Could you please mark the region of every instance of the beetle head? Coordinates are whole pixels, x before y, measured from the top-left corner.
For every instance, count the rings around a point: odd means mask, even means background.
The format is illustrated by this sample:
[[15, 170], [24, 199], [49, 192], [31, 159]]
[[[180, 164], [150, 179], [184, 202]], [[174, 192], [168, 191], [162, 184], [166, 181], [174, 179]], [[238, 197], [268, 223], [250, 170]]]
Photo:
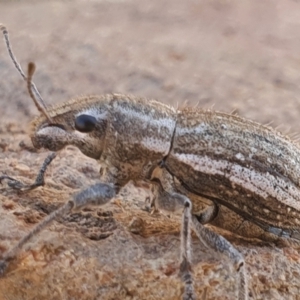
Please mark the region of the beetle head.
[[58, 151], [68, 145], [75, 145], [84, 154], [90, 157], [97, 159], [101, 156], [102, 151], [104, 147], [107, 128], [108, 128], [110, 95], [105, 96], [93, 96], [78, 98], [57, 106], [47, 109], [47, 116], [43, 114], [31, 123], [31, 128], [30, 137], [35, 148], [45, 148], [54, 151]]

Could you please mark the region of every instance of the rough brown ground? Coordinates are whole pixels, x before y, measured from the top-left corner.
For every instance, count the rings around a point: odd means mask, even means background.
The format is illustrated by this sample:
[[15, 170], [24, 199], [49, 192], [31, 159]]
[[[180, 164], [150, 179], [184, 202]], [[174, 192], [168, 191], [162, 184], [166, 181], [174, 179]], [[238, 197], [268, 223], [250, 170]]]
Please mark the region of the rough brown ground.
[[[90, 1], [0, 1], [0, 21], [9, 27], [14, 51], [24, 67], [29, 60], [35, 61], [38, 68], [35, 81], [47, 103], [57, 103], [77, 95], [113, 92], [128, 93], [157, 99], [173, 105], [196, 104], [208, 108], [215, 104], [215, 109], [230, 112], [235, 109], [242, 116], [264, 123], [274, 121], [273, 126], [299, 133], [300, 31], [300, 5], [298, 1], [267, 0], [219, 1], [166, 0]], [[31, 242], [12, 264], [4, 277], [0, 279], [0, 300], [33, 299], [180, 299], [182, 287], [177, 275], [179, 251], [179, 223], [177, 219], [162, 215], [150, 215], [142, 209], [147, 192], [129, 186], [118, 199], [105, 208], [75, 214], [57, 221]], [[98, 166], [96, 162], [83, 156], [75, 149], [70, 147], [60, 152], [47, 174], [46, 186], [24, 195], [2, 190], [0, 197], [0, 255], [17, 241], [48, 213], [69, 199], [74, 192], [97, 181]], [[26, 125], [37, 112], [27, 95], [26, 87], [13, 67], [2, 42], [0, 46], [0, 171], [28, 182], [33, 180], [46, 154], [34, 154], [19, 150], [18, 143], [26, 137]], [[295, 248], [277, 248], [271, 245], [248, 242], [225, 234], [245, 256], [250, 282], [251, 299], [300, 299], [300, 256]], [[195, 284], [198, 299], [236, 299], [236, 276], [229, 261], [204, 248], [193, 239]], [[130, 233], [130, 224], [135, 217], [141, 218], [143, 225], [138, 234]]]

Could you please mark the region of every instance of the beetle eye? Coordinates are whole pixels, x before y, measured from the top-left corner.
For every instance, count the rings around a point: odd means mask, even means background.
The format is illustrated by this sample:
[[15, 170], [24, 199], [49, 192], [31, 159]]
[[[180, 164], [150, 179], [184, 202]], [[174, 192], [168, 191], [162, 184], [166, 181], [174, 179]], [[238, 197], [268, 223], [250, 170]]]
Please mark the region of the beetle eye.
[[85, 133], [90, 132], [93, 130], [94, 130], [96, 123], [96, 118], [90, 115], [87, 115], [83, 114], [76, 117], [75, 122], [75, 129], [81, 132]]

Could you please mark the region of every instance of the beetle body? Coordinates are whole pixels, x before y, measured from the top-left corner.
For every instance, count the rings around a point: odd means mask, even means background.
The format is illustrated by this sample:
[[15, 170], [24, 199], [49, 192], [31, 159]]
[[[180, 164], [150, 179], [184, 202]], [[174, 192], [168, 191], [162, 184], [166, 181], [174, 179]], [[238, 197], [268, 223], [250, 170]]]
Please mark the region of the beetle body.
[[[54, 123], [50, 125], [43, 115], [32, 122], [31, 137], [33, 145], [38, 148], [43, 147], [56, 152], [67, 145], [73, 145], [79, 148], [85, 155], [98, 160], [107, 171], [105, 180], [121, 186], [132, 180], [149, 180], [152, 171], [163, 161], [163, 165], [171, 175], [178, 179], [184, 189], [194, 196], [194, 213], [197, 206], [202, 205], [203, 199], [225, 207], [247, 221], [274, 235], [299, 239], [300, 190], [298, 183], [298, 172], [300, 164], [300, 151], [297, 145], [279, 133], [269, 128], [233, 115], [201, 110], [186, 110], [178, 111], [157, 101], [112, 94], [104, 96], [93, 96], [74, 100], [47, 110]], [[76, 121], [81, 115], [94, 117], [96, 121], [95, 127], [88, 132], [76, 131]], [[235, 231], [229, 220], [220, 226]], [[247, 235], [252, 236], [248, 229]]]

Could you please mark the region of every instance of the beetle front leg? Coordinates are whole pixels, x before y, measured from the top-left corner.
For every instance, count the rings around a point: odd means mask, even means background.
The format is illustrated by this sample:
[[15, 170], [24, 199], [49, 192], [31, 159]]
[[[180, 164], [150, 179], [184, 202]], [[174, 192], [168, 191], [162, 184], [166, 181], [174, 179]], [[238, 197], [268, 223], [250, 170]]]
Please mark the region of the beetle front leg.
[[56, 156], [56, 153], [52, 152], [54, 153], [49, 154], [43, 163], [37, 176], [34, 183], [32, 184], [25, 184], [9, 176], [5, 175], [0, 176], [0, 183], [4, 180], [8, 180], [8, 186], [15, 190], [21, 191], [25, 191], [32, 190], [36, 188], [45, 184], [44, 177], [46, 171], [48, 166], [49, 166]]
[[34, 237], [40, 232], [48, 225], [58, 217], [64, 215], [69, 214], [72, 210], [76, 209], [80, 209], [88, 205], [97, 205], [101, 206], [109, 202], [119, 192], [119, 188], [112, 184], [99, 183], [94, 185], [93, 185], [74, 196], [73, 200], [68, 201], [67, 203], [55, 211], [50, 214], [42, 221], [38, 224], [26, 235], [12, 248], [7, 252], [4, 255], [0, 261], [0, 276], [3, 275], [10, 261], [14, 259], [18, 253], [26, 243]]

